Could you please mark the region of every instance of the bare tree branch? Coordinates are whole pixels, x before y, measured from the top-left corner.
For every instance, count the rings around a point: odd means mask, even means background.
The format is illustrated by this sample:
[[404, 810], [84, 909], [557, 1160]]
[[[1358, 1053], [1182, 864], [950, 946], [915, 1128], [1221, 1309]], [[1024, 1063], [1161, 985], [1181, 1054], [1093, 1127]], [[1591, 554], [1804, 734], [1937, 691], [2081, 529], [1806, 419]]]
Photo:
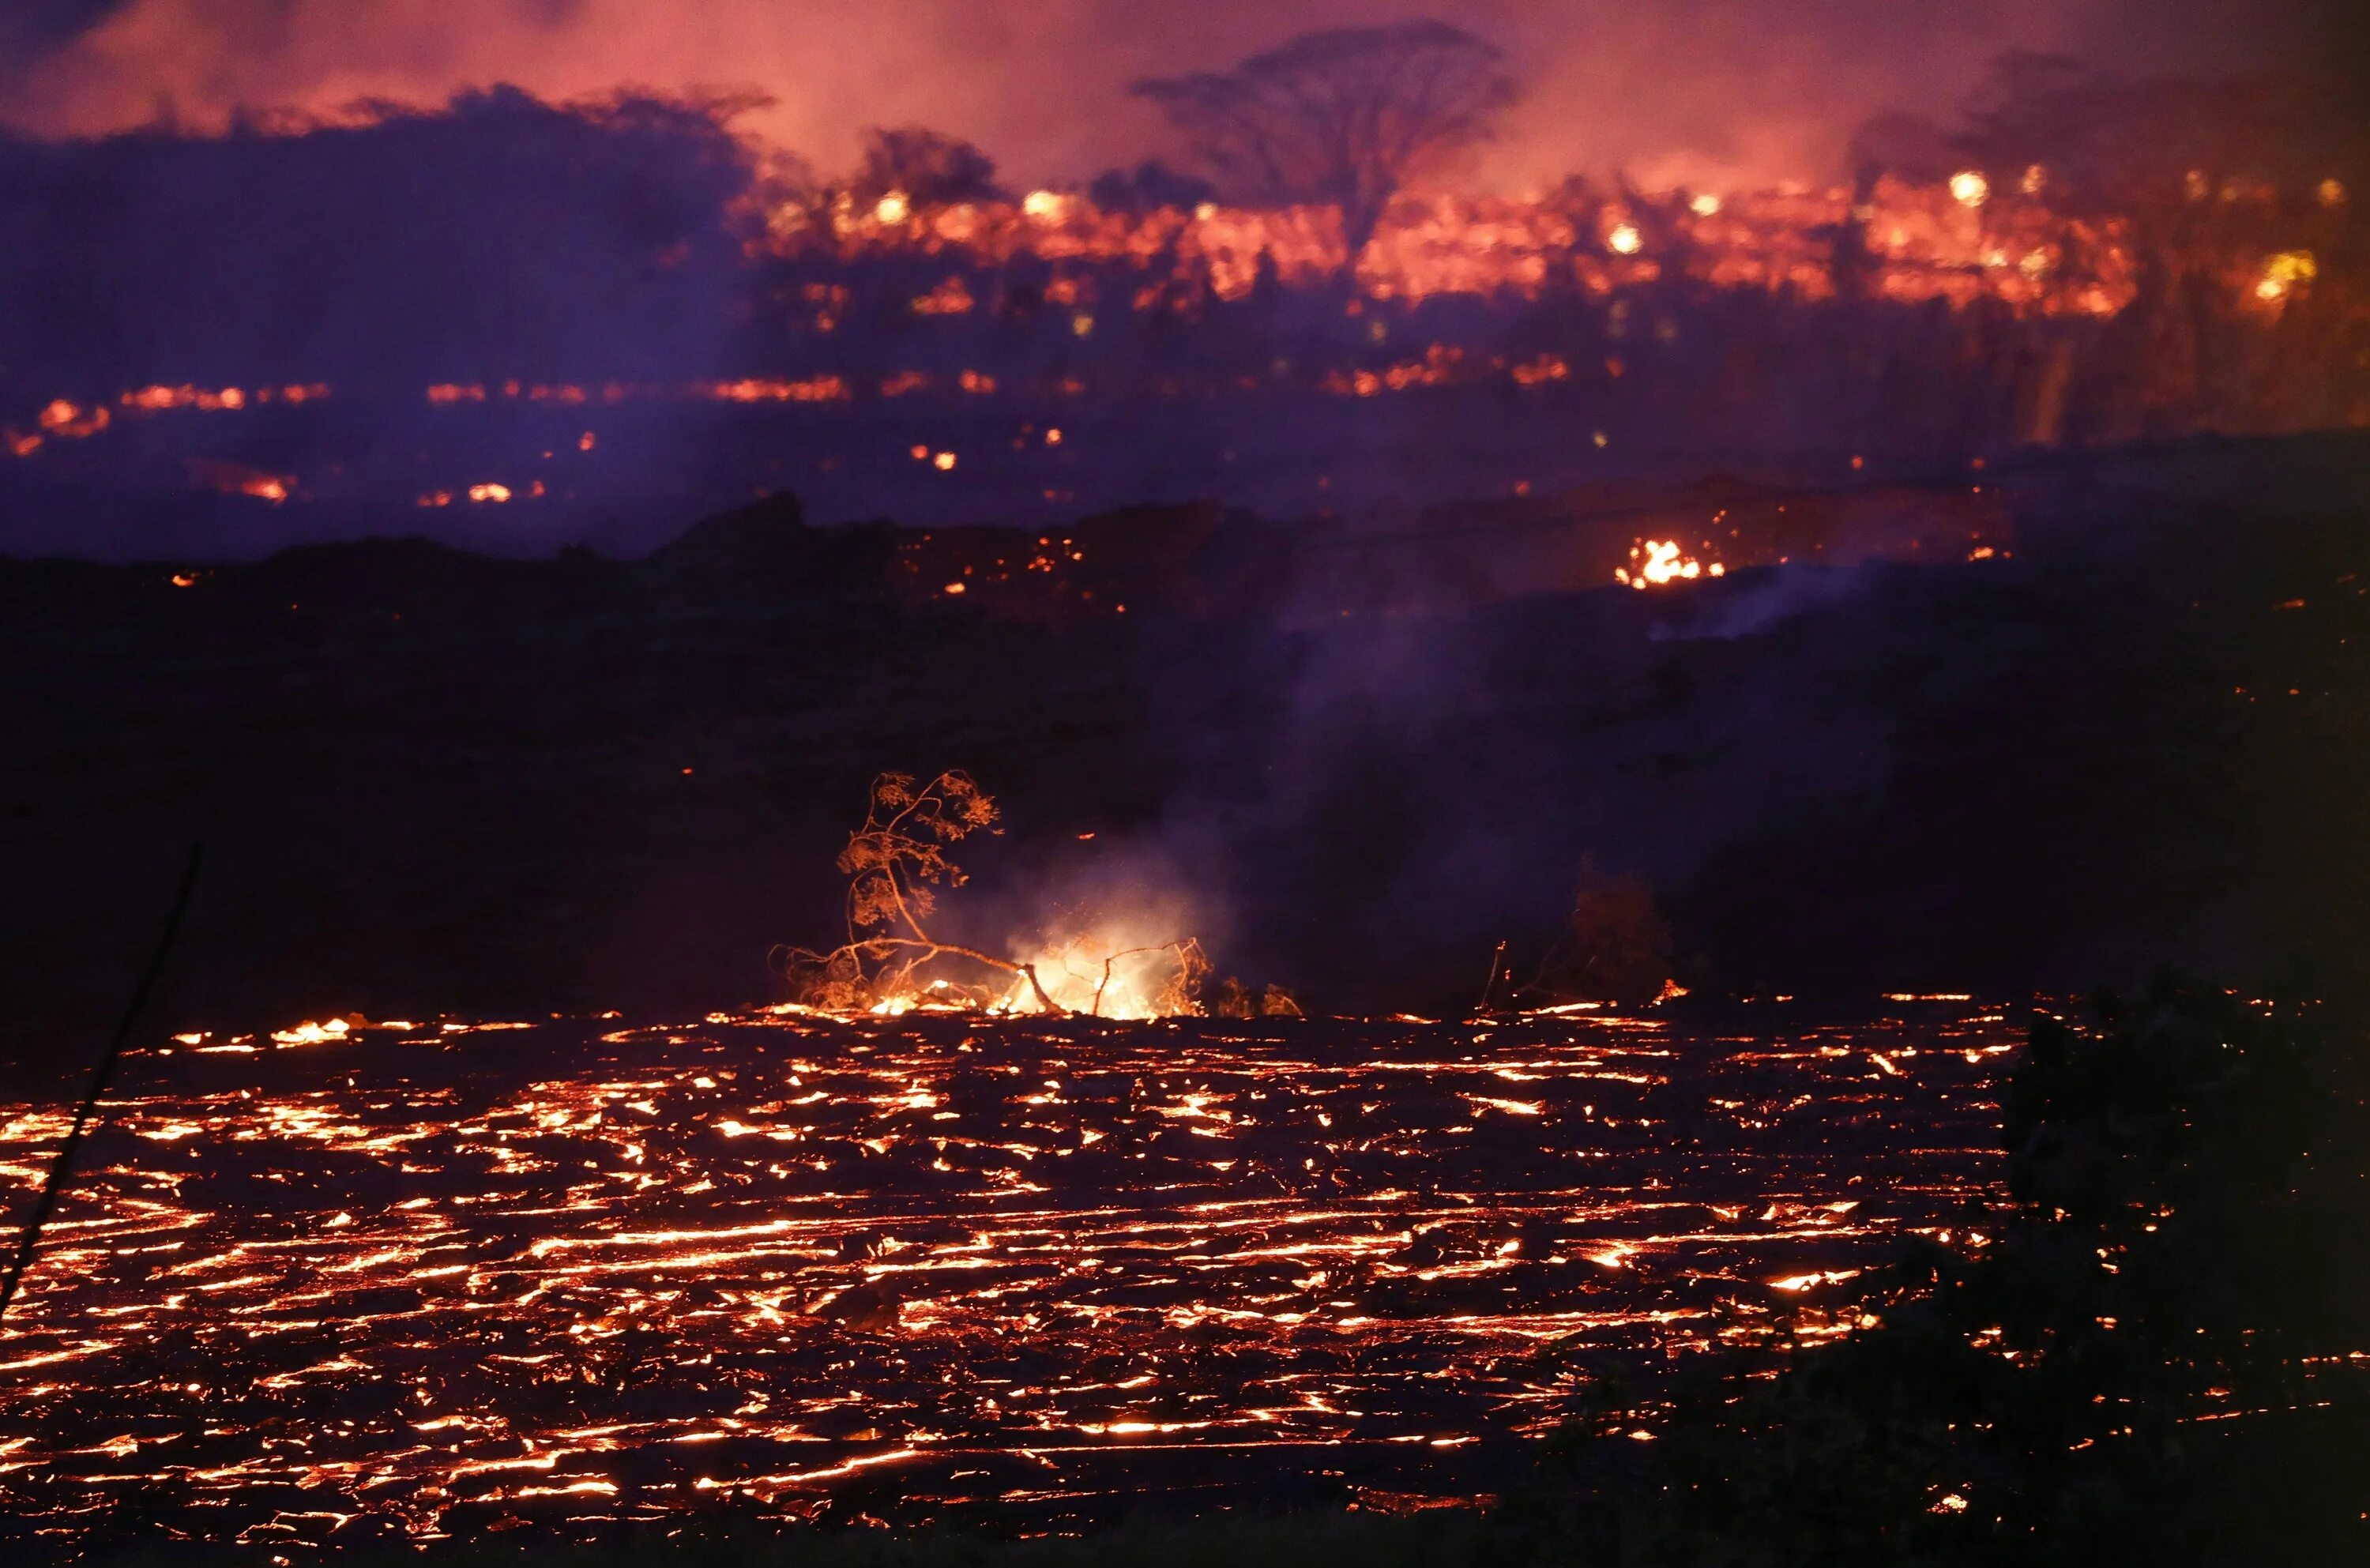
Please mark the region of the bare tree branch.
[[1332, 204], [1340, 212], [1345, 247], [1343, 274], [1352, 273], [1389, 202], [1411, 179], [1490, 134], [1492, 118], [1513, 99], [1515, 87], [1498, 48], [1467, 31], [1434, 20], [1306, 33], [1224, 72], [1138, 80], [1130, 90], [1158, 106], [1200, 157], [1234, 187], [1237, 200]]
[[[850, 879], [846, 897], [846, 941], [828, 951], [777, 946], [771, 959], [791, 979], [800, 1000], [829, 1010], [856, 1010], [949, 987], [946, 979], [922, 983], [916, 972], [940, 959], [961, 960], [1026, 983], [1038, 1006], [1052, 1016], [1072, 1017], [1078, 1009], [1058, 998], [1035, 964], [934, 937], [923, 921], [933, 912], [933, 888], [961, 886], [966, 877], [946, 849], [976, 831], [998, 832], [996, 804], [966, 773], [950, 769], [921, 785], [910, 775], [886, 772], [873, 779], [865, 820], [851, 833], [836, 864]], [[1158, 995], [1145, 998], [1153, 1012], [1195, 1011], [1195, 992], [1209, 965], [1196, 940], [1185, 939], [1114, 952], [1105, 960], [1087, 1013], [1099, 1014], [1118, 961], [1152, 952], [1174, 951], [1177, 964]], [[952, 993], [979, 1005], [996, 1001], [996, 994], [955, 985]], [[1064, 979], [1084, 982], [1064, 959]], [[1007, 984], [1001, 996], [1007, 1006], [1018, 993]]]

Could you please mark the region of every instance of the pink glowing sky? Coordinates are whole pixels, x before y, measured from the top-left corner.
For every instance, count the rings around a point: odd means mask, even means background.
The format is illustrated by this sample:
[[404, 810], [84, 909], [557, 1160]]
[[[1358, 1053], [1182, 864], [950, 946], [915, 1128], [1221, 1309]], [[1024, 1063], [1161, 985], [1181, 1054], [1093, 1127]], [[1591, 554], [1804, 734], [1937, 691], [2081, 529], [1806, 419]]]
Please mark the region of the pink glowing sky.
[[1326, 0], [30, 0], [85, 27], [52, 24], [45, 48], [19, 45], [0, 75], [0, 119], [41, 134], [97, 133], [176, 115], [184, 124], [218, 125], [237, 107], [329, 110], [366, 96], [437, 102], [457, 88], [504, 80], [559, 98], [621, 86], [756, 87], [775, 101], [744, 123], [832, 170], [849, 164], [865, 125], [920, 121], [977, 140], [1018, 182], [1087, 179], [1100, 168], [1167, 149], [1158, 120], [1123, 92], [1131, 77], [1225, 63], [1306, 29], [1433, 16], [1471, 28], [1507, 49], [1526, 96], [1471, 178], [1513, 190], [1578, 169], [1713, 185], [1832, 174], [1851, 125], [1889, 106], [1946, 113], [1993, 55], [2009, 46], [2065, 51], [2127, 72], [2208, 72], [2325, 63], [2330, 45], [2320, 0], [1443, 0], [1417, 7]]

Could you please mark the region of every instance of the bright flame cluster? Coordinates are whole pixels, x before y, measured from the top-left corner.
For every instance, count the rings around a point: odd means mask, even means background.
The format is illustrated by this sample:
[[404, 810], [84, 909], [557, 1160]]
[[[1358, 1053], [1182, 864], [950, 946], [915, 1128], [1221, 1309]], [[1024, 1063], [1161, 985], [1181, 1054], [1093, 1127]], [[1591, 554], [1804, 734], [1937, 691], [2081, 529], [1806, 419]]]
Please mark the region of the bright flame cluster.
[[1616, 568], [1615, 580], [1639, 590], [1662, 586], [1676, 581], [1690, 581], [1706, 576], [1717, 578], [1724, 575], [1725, 566], [1718, 560], [1706, 564], [1685, 554], [1676, 540], [1643, 540], [1629, 552], [1632, 561], [1639, 563], [1634, 572], [1628, 567]]
[[2279, 252], [2269, 258], [2254, 291], [2257, 298], [2267, 303], [2275, 303], [2284, 299], [2300, 284], [2308, 282], [2318, 275], [2318, 263], [2312, 252], [2306, 250]]

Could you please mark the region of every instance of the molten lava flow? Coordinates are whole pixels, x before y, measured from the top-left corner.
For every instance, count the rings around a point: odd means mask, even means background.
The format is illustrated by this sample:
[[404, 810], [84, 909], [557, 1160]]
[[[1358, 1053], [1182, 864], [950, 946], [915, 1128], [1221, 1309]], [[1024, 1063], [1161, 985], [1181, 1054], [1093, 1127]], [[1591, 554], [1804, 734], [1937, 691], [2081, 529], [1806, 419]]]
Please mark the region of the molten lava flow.
[[[1858, 1321], [1857, 1283], [1913, 1233], [1972, 1249], [1964, 1216], [1997, 1182], [1998, 1087], [2019, 1029], [1976, 1004], [1890, 1002], [1866, 1025], [1780, 1015], [1698, 1032], [1665, 1013], [1513, 1018], [1480, 1024], [1309, 1020], [1110, 1025], [930, 1011], [838, 1021], [796, 1009], [635, 1028], [606, 1019], [500, 1025], [321, 1019], [256, 1034], [192, 1033], [134, 1059], [0, 1335], [0, 1559], [32, 1539], [98, 1545], [127, 1495], [140, 1516], [219, 1541], [399, 1543], [542, 1521], [669, 1517], [712, 1506], [810, 1517], [871, 1469], [894, 1468], [899, 1520], [995, 1514], [1026, 1530], [1065, 1529], [1176, 1496], [1225, 1506], [1322, 1474], [1408, 1497], [1469, 1500], [1577, 1405], [1595, 1363], [1820, 1338]], [[48, 1107], [0, 1104], [0, 1182], [23, 1199], [40, 1184], [71, 1118]]]

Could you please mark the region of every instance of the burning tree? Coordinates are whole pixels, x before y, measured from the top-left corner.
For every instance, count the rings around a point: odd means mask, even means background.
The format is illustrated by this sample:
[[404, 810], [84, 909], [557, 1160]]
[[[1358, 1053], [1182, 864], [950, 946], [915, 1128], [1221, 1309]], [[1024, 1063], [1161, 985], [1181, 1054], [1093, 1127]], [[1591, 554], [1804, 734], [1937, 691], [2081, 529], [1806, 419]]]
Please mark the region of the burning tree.
[[2334, 81], [2273, 77], [2126, 80], [2068, 57], [2013, 52], [2000, 57], [1963, 106], [1964, 132], [1955, 139], [1978, 193], [2008, 190], [2045, 198], [2065, 222], [2056, 248], [2071, 255], [2086, 248], [2076, 225], [2122, 230], [2134, 263], [2134, 295], [2121, 330], [2134, 346], [2136, 399], [2126, 427], [2098, 432], [2111, 437], [2173, 423], [2210, 426], [2231, 420], [2252, 392], [2241, 346], [2253, 333], [2249, 312], [2298, 310], [2298, 334], [2333, 346], [2344, 341], [2348, 309], [2340, 291], [2309, 287], [2323, 257], [2348, 246], [2347, 193], [2370, 160], [2345, 93]]
[[908, 126], [896, 128], [874, 128], [866, 134], [863, 161], [850, 191], [860, 204], [870, 206], [894, 196], [914, 209], [998, 200], [1004, 195], [995, 181], [995, 165], [991, 157], [972, 143], [923, 127]]
[[1469, 32], [1435, 20], [1306, 33], [1224, 72], [1138, 80], [1130, 91], [1156, 104], [1239, 201], [1334, 203], [1342, 214], [1345, 273], [1352, 271], [1391, 200], [1411, 178], [1490, 135], [1492, 119], [1515, 95], [1501, 50]]
[[796, 948], [779, 953], [803, 1000], [825, 1009], [846, 1010], [871, 1007], [921, 989], [915, 971], [943, 956], [961, 959], [1025, 981], [1046, 1011], [1061, 1011], [1038, 982], [1033, 966], [932, 938], [923, 921], [936, 910], [936, 888], [962, 886], [966, 876], [947, 853], [948, 847], [978, 831], [998, 832], [996, 804], [965, 772], [948, 769], [922, 786], [909, 774], [883, 773], [871, 785], [867, 814], [837, 858], [837, 868], [850, 879], [846, 897], [846, 941], [825, 954]]
[[[846, 899], [846, 942], [827, 952], [785, 948], [776, 953], [803, 1002], [829, 1010], [898, 1010], [926, 997], [993, 1006], [999, 1010], [1098, 1016], [1123, 991], [1135, 1016], [1196, 1011], [1195, 990], [1210, 966], [1192, 938], [1115, 949], [1079, 940], [1022, 962], [934, 937], [924, 922], [936, 915], [938, 889], [960, 887], [968, 880], [948, 848], [976, 832], [998, 832], [999, 809], [966, 772], [950, 769], [920, 785], [911, 774], [883, 773], [871, 785], [867, 814], [837, 858], [837, 867], [849, 880]], [[947, 958], [997, 973], [1003, 983], [984, 990], [925, 974]]]

